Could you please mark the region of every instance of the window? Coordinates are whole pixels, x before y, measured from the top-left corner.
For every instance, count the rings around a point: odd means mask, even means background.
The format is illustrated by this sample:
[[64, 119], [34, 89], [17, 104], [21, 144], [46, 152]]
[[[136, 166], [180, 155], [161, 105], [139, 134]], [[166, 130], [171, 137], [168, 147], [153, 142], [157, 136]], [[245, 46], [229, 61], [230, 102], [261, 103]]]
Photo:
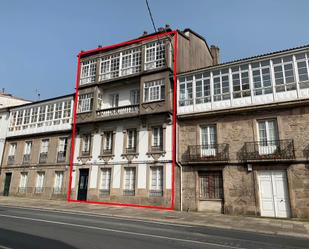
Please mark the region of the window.
[[200, 180], [200, 199], [223, 199], [223, 184], [222, 173], [220, 172], [200, 172], [199, 176]]
[[64, 171], [56, 171], [55, 174], [54, 189], [54, 193], [57, 194], [61, 193], [62, 186], [64, 173], [62, 172]]
[[[199, 74], [195, 76], [195, 90], [196, 96], [195, 97], [196, 104], [206, 103], [211, 101], [210, 84], [210, 73], [205, 73], [203, 74]], [[192, 94], [192, 82], [191, 84], [191, 96]]]
[[15, 111], [11, 113], [10, 120], [10, 131], [14, 130], [15, 124], [16, 124], [17, 116], [17, 112]]
[[42, 106], [40, 107], [39, 116], [39, 122], [41, 122], [45, 121], [46, 106]]
[[37, 174], [36, 185], [35, 192], [38, 193], [42, 193], [44, 189], [43, 187], [44, 185], [45, 172], [38, 172]]
[[120, 56], [120, 55], [118, 52], [117, 54], [115, 54], [101, 58], [100, 67], [100, 75], [99, 79], [100, 81], [114, 78], [119, 77]]
[[59, 137], [58, 146], [58, 151], [57, 158], [57, 162], [65, 162], [66, 158], [67, 144], [67, 137], [61, 137], [60, 139]]
[[9, 156], [15, 156], [16, 152], [17, 144], [15, 143], [11, 143], [9, 149]]
[[222, 70], [213, 72], [214, 96], [214, 101], [218, 101], [230, 99], [230, 95], [229, 78], [228, 69], [224, 69]]
[[31, 109], [29, 108], [30, 109], [26, 109], [24, 115], [24, 119], [23, 123], [26, 125], [27, 124], [29, 124], [30, 120], [30, 113]]
[[62, 104], [63, 104], [62, 102], [58, 102], [57, 104], [56, 102], [55, 109], [55, 115], [54, 119], [61, 119], [62, 117]]
[[16, 126], [20, 126], [22, 124], [23, 118], [23, 113], [24, 111], [23, 110], [19, 110], [18, 113], [17, 117]]
[[36, 123], [38, 119], [38, 107], [34, 107], [32, 110], [31, 119], [31, 123]]
[[207, 125], [209, 126], [201, 127], [201, 156], [204, 157], [210, 156], [214, 156], [216, 155], [217, 143], [216, 126], [214, 125]]
[[191, 76], [186, 76], [188, 77], [183, 77], [179, 79], [179, 105], [182, 106], [192, 105], [193, 103], [193, 92], [192, 94], [193, 77]]
[[110, 97], [110, 107], [113, 108], [114, 108], [118, 107], [119, 103], [119, 94], [112, 94], [108, 97]]
[[132, 167], [128, 167], [124, 168], [124, 195], [135, 195], [135, 185], [136, 173], [136, 169]]
[[285, 91], [294, 90], [296, 89], [295, 77], [294, 76], [293, 61], [292, 56], [286, 56], [288, 57], [273, 59], [274, 76], [275, 78], [276, 92], [281, 92]]
[[254, 95], [259, 95], [272, 93], [273, 92], [271, 79], [270, 70], [270, 62], [268, 61], [262, 61], [264, 62], [253, 63], [252, 66], [253, 83], [254, 89]]
[[137, 130], [135, 129], [128, 129], [127, 132], [127, 153], [130, 152], [134, 152], [136, 151], [137, 139]]
[[131, 105], [138, 105], [139, 103], [140, 94], [139, 96], [139, 90], [131, 90], [130, 93], [130, 99]]
[[24, 155], [30, 155], [31, 154], [32, 142], [30, 141], [26, 141], [25, 144], [24, 151]]
[[303, 54], [298, 54], [295, 56], [296, 58], [297, 69], [299, 78], [299, 85], [301, 89], [305, 88], [309, 88], [309, 53], [301, 53]]
[[163, 149], [163, 128], [161, 127], [153, 127], [152, 130], [152, 150], [157, 150], [162, 151]]
[[151, 181], [150, 192], [150, 196], [162, 196], [163, 192], [163, 167], [161, 166], [152, 166], [154, 167], [150, 167], [151, 175]]
[[7, 164], [9, 165], [13, 165], [15, 163], [15, 159], [17, 144], [15, 143], [11, 143], [9, 146], [8, 159]]
[[232, 74], [233, 92], [233, 98], [239, 98], [244, 97], [251, 96], [249, 81], [249, 66], [247, 65], [243, 65], [238, 67], [234, 67], [230, 70], [232, 70]]
[[41, 149], [40, 153], [46, 153], [47, 154], [48, 153], [49, 145], [49, 139], [43, 139], [41, 142]]
[[111, 169], [109, 168], [103, 168], [101, 169], [101, 173], [100, 190], [100, 194], [103, 195], [109, 195], [110, 193], [111, 176]]
[[81, 67], [80, 84], [81, 85], [94, 82], [95, 81], [96, 71], [96, 61], [94, 60], [89, 60], [91, 61], [86, 61], [81, 63]]
[[71, 100], [66, 101], [64, 103], [63, 114], [63, 118], [69, 118], [71, 115]]
[[130, 50], [123, 52], [122, 53], [122, 64], [121, 75], [123, 76], [136, 73], [140, 71], [141, 59], [141, 48], [137, 48], [135, 49]]
[[20, 175], [19, 190], [18, 189], [19, 193], [25, 193], [26, 191], [27, 182], [28, 174], [27, 172], [22, 172]]
[[145, 58], [145, 70], [153, 69], [165, 66], [165, 45], [164, 41], [157, 41], [155, 42], [149, 43], [146, 45]]
[[149, 102], [153, 101], [164, 100], [165, 94], [165, 85], [163, 80], [161, 79], [162, 80], [158, 80], [144, 83], [144, 102]]
[[267, 154], [271, 154], [276, 150], [278, 143], [278, 136], [279, 138], [277, 126], [277, 121], [273, 119], [274, 120], [264, 120], [258, 121], [258, 125], [259, 143], [259, 151], [260, 155]]
[[106, 131], [105, 133], [104, 131], [103, 138], [103, 154], [112, 154], [113, 142], [113, 131]]
[[93, 104], [93, 93], [89, 93], [87, 94], [83, 94], [79, 96], [78, 107], [79, 105], [78, 111], [79, 113], [86, 112], [90, 112], [92, 110]]
[[82, 154], [84, 155], [88, 155], [90, 154], [91, 142], [91, 135], [84, 135], [82, 141]]
[[54, 111], [54, 104], [51, 104], [47, 105], [47, 108], [46, 121], [52, 120], [53, 119]]

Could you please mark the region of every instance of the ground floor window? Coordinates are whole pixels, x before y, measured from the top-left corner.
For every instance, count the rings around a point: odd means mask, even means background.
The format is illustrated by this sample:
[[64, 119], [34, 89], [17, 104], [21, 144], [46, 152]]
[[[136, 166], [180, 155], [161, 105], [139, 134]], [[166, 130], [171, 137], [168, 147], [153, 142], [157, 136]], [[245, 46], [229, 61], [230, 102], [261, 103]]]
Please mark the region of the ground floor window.
[[44, 190], [43, 185], [44, 187], [44, 184], [45, 172], [38, 172], [37, 174], [36, 185], [35, 192], [38, 193], [42, 193]]
[[199, 172], [200, 190], [200, 199], [223, 199], [223, 183], [222, 172], [220, 171], [215, 171], [211, 172]]
[[123, 194], [125, 195], [129, 195], [134, 196], [135, 194], [135, 185], [136, 173], [136, 169], [132, 167], [128, 167], [124, 169], [124, 190]]
[[62, 186], [63, 180], [63, 178], [64, 172], [60, 171], [56, 171], [58, 172], [55, 172], [55, 176], [54, 189], [54, 193], [57, 194], [61, 193]]
[[163, 192], [163, 167], [161, 166], [152, 166], [154, 167], [150, 167], [151, 175], [151, 181], [150, 192], [150, 196], [162, 196]]
[[100, 194], [101, 196], [105, 196], [110, 194], [111, 175], [111, 168], [104, 168], [102, 169], [101, 170], [101, 179]]
[[27, 183], [28, 173], [26, 172], [22, 172], [20, 176], [19, 191], [19, 193], [25, 193], [26, 191], [26, 187]]

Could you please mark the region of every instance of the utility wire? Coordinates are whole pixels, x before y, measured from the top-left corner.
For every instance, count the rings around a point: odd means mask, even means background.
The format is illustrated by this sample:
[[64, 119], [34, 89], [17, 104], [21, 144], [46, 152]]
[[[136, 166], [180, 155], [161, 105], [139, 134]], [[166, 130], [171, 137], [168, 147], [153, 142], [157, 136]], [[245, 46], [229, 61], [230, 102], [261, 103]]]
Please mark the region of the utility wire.
[[153, 27], [155, 32], [157, 32], [157, 31], [154, 21], [151, 10], [149, 6], [148, 0], [144, 0], [146, 1], [146, 3], [148, 10], [151, 20]]

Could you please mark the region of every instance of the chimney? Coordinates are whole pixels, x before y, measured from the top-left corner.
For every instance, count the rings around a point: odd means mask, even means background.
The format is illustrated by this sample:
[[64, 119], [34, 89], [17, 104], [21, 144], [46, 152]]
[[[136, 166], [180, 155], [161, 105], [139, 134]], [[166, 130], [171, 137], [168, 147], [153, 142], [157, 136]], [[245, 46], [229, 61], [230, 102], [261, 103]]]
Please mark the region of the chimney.
[[148, 33], [147, 31], [143, 31], [143, 34], [141, 35], [145, 36], [149, 34]]
[[163, 32], [164, 30], [164, 28], [163, 27], [159, 27], [158, 30], [159, 32]]
[[165, 24], [165, 30], [170, 30], [170, 25], [169, 24]]
[[216, 65], [220, 64], [220, 51], [219, 47], [215, 46], [216, 45], [211, 45], [210, 50], [211, 54], [213, 58], [213, 65]]

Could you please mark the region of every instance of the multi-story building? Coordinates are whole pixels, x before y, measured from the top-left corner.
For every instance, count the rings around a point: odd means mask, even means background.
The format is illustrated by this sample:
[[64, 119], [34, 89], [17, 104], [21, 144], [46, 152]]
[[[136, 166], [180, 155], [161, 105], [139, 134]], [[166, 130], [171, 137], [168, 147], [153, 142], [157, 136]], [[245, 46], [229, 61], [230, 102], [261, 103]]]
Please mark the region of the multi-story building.
[[9, 107], [15, 106], [27, 103], [29, 103], [29, 101], [21, 99], [4, 92], [4, 89], [0, 95], [0, 162], [1, 164], [5, 142], [8, 126], [9, 120], [8, 122], [9, 116]]
[[67, 193], [67, 183], [69, 168], [69, 161], [72, 113], [73, 105], [73, 95], [69, 95], [26, 104], [16, 107], [10, 108], [9, 123], [2, 164], [0, 180], [0, 190], [3, 195], [9, 195], [33, 197], [46, 198], [64, 198]]
[[[144, 34], [142, 38], [153, 37], [128, 45], [122, 45], [107, 50], [103, 50], [82, 54], [80, 61], [80, 74], [77, 119], [77, 134], [75, 143], [74, 164], [72, 179], [71, 199], [94, 201], [171, 207], [172, 177], [172, 141], [173, 79], [174, 35], [162, 36]], [[203, 38], [188, 29], [183, 31], [178, 31], [177, 68], [178, 72], [209, 66], [213, 64], [216, 48], [212, 47], [213, 54]], [[171, 30], [167, 27], [157, 34]]]
[[309, 46], [301, 47], [239, 60], [185, 73], [178, 74], [178, 158], [181, 169], [182, 181], [178, 183], [182, 190], [181, 199], [183, 210], [204, 210], [234, 214], [243, 214], [278, 217], [309, 217], [309, 167], [309, 128]]

